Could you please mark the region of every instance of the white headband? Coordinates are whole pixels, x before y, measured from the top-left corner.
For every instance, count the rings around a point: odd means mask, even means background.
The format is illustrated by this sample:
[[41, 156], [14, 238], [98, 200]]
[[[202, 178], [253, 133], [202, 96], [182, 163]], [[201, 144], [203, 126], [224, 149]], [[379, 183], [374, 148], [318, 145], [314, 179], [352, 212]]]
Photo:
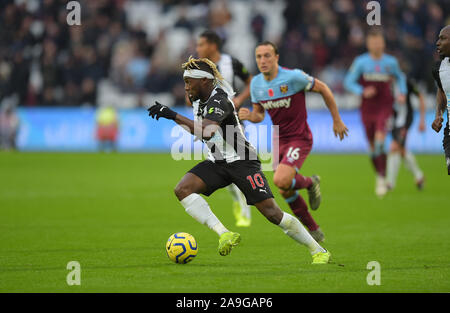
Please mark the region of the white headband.
[[215, 77], [210, 73], [202, 70], [194, 69], [190, 69], [184, 71], [183, 77], [198, 78], [198, 79], [200, 78], [215, 79]]
[[229, 83], [224, 80], [220, 80], [210, 73], [202, 70], [194, 69], [190, 69], [188, 70], [184, 70], [183, 77], [196, 78], [198, 79], [203, 78], [212, 79], [214, 80], [216, 85], [217, 85], [222, 89], [231, 97], [232, 97], [236, 94], [235, 93], [232, 87]]

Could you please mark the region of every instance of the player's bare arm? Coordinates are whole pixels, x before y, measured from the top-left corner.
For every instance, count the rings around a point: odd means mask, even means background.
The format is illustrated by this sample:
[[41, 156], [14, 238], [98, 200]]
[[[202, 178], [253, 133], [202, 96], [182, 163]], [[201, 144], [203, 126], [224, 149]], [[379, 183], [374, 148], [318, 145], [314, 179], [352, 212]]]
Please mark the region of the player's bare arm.
[[233, 102], [235, 106], [236, 110], [238, 110], [241, 106], [244, 101], [250, 97], [250, 84], [252, 77], [251, 75], [250, 75], [245, 82], [245, 86], [246, 85], [243, 91], [233, 99]]
[[446, 106], [446, 97], [443, 91], [439, 87], [438, 89], [436, 99], [437, 103], [436, 108], [436, 112], [435, 119], [431, 126], [434, 131], [439, 132], [442, 127], [443, 119], [443, 113], [445, 112]]
[[264, 120], [265, 115], [265, 111], [263, 107], [259, 104], [255, 103], [253, 105], [253, 109], [252, 111], [247, 108], [241, 108], [238, 113], [239, 119], [243, 120], [247, 120], [253, 123], [258, 123]]
[[333, 120], [333, 130], [336, 137], [339, 136], [340, 140], [343, 140], [345, 136], [348, 136], [348, 130], [346, 126], [343, 122], [340, 116], [334, 97], [330, 89], [326, 84], [319, 80], [320, 79], [315, 78], [315, 83], [311, 91], [316, 92], [321, 94], [332, 116]]
[[367, 98], [367, 99], [370, 98], [374, 97], [377, 93], [376, 87], [372, 86], [368, 86], [363, 89], [362, 97]]
[[420, 132], [424, 132], [425, 130], [425, 112], [426, 108], [425, 103], [425, 99], [422, 93], [420, 91], [418, 96], [419, 100], [419, 110], [420, 114], [419, 129]]
[[406, 102], [406, 95], [404, 94], [399, 94], [397, 97], [397, 102], [401, 104], [405, 104]]

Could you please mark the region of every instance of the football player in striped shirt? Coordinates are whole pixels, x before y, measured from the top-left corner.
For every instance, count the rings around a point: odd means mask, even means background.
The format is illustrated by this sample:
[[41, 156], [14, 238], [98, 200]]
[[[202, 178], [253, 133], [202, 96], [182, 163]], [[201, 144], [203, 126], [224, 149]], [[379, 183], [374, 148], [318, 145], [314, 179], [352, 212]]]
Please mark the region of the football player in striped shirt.
[[313, 264], [324, 264], [329, 263], [331, 255], [328, 251], [319, 245], [303, 226], [298, 219], [280, 209], [274, 199], [269, 185], [261, 168], [261, 163], [257, 156], [256, 150], [246, 139], [231, 98], [233, 92], [231, 87], [223, 78], [217, 70], [215, 64], [208, 59], [195, 59], [191, 58], [183, 65], [184, 73], [185, 89], [192, 101], [200, 100], [196, 119], [192, 120], [175, 112], [158, 102], [148, 109], [150, 117], [158, 119], [163, 118], [172, 120], [206, 143], [209, 151], [208, 159], [201, 162], [184, 175], [175, 188], [175, 194], [187, 213], [200, 223], [208, 227], [219, 235], [218, 253], [223, 256], [228, 255], [234, 247], [240, 243], [241, 237], [239, 233], [229, 231], [214, 214], [206, 201], [199, 194], [209, 196], [217, 190], [225, 187], [231, 183], [236, 184], [246, 197], [247, 204], [253, 205], [265, 216], [267, 220], [280, 227], [284, 233], [299, 243], [307, 247], [313, 259]]
[[411, 79], [407, 79], [407, 86], [406, 105], [402, 104], [398, 104], [394, 105], [394, 113], [391, 148], [387, 160], [386, 178], [388, 189], [391, 190], [395, 187], [398, 174], [402, 160], [403, 160], [406, 167], [413, 175], [416, 185], [419, 190], [422, 190], [424, 186], [424, 175], [418, 164], [414, 155], [406, 147], [406, 141], [409, 129], [413, 121], [414, 112], [411, 99], [414, 94], [419, 100], [420, 115], [419, 128], [420, 133], [425, 131], [425, 99], [423, 95], [419, 90], [415, 82]]
[[[233, 97], [234, 106], [238, 110], [241, 105], [250, 95], [250, 83], [252, 76], [242, 62], [230, 55], [221, 52], [223, 41], [216, 32], [210, 30], [206, 30], [200, 34], [197, 41], [196, 50], [199, 58], [206, 58], [215, 63], [219, 72], [226, 81], [236, 90], [236, 78], [239, 78], [245, 85], [244, 89], [237, 95]], [[244, 195], [235, 184], [230, 184], [227, 188], [233, 200], [233, 211], [236, 221], [236, 226], [241, 227], [247, 227], [251, 225], [251, 209], [246, 203]], [[186, 101], [187, 105], [192, 106], [195, 113], [197, 109], [199, 101], [192, 103], [187, 96]]]
[[447, 165], [448, 175], [450, 175], [450, 97], [450, 25], [448, 25], [440, 31], [438, 40], [436, 44], [437, 46], [437, 50], [441, 58], [441, 61], [437, 63], [433, 71], [433, 75], [438, 85], [437, 98], [436, 117], [432, 124], [432, 128], [438, 133], [442, 127], [443, 120], [443, 114], [447, 108], [447, 123], [444, 132], [443, 146]]

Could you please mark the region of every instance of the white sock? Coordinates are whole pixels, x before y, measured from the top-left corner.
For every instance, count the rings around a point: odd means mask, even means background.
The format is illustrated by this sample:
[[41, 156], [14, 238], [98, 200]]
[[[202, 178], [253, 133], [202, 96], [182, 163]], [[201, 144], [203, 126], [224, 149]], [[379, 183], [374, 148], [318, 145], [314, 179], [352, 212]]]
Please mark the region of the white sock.
[[249, 206], [247, 205], [245, 196], [243, 194], [238, 187], [234, 184], [230, 184], [227, 188], [232, 196], [234, 202], [238, 202], [241, 208], [241, 215], [249, 219], [251, 218], [251, 211]]
[[181, 205], [185, 208], [186, 212], [196, 220], [202, 224], [207, 226], [218, 234], [219, 236], [228, 231], [211, 210], [207, 202], [198, 194], [193, 193], [181, 200]]
[[313, 238], [300, 222], [298, 219], [287, 213], [283, 211], [283, 217], [279, 225], [283, 230], [286, 234], [299, 243], [305, 245], [309, 250], [312, 255], [319, 252], [325, 252], [326, 250], [319, 245]]
[[420, 169], [413, 154], [411, 152], [407, 151], [404, 157], [405, 163], [406, 168], [413, 174], [416, 180], [419, 180], [423, 178], [423, 173]]
[[401, 157], [400, 153], [394, 153], [390, 152], [388, 156], [387, 161], [387, 173], [386, 178], [387, 182], [392, 188], [395, 187], [397, 178], [401, 163]]

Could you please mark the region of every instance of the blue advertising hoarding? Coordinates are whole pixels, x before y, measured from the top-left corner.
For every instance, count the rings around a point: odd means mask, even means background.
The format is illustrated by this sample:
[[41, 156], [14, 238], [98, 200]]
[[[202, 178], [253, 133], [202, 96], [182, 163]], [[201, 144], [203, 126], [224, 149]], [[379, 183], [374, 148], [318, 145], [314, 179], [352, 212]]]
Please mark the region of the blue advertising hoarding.
[[[18, 112], [21, 124], [17, 140], [18, 149], [24, 151], [97, 151], [96, 130], [96, 111], [92, 108], [20, 108]], [[118, 110], [120, 129], [117, 147], [119, 151], [167, 152], [189, 146], [196, 150], [203, 149], [201, 143], [197, 142], [193, 145], [193, 137], [178, 126], [172, 121], [162, 119], [158, 121], [149, 118], [146, 109], [134, 109], [130, 110]], [[320, 153], [365, 153], [369, 150], [360, 116], [359, 111], [341, 111], [341, 117], [349, 129], [349, 137], [342, 142], [335, 138], [332, 129], [332, 120], [328, 111], [324, 110], [308, 111], [308, 122], [313, 133], [314, 141], [313, 152]], [[434, 116], [434, 112], [428, 112], [426, 118], [426, 130], [423, 134], [418, 131], [418, 115], [416, 115], [408, 136], [407, 146], [410, 150], [417, 153], [442, 153], [442, 131], [438, 134], [433, 131], [430, 126]], [[256, 147], [260, 146], [261, 140], [271, 142], [271, 122], [267, 113], [265, 120], [259, 124], [253, 124], [245, 122], [247, 128], [246, 132], [249, 139]], [[192, 110], [188, 108], [176, 108], [177, 112], [192, 118]], [[258, 134], [254, 135], [253, 130], [257, 130]]]

